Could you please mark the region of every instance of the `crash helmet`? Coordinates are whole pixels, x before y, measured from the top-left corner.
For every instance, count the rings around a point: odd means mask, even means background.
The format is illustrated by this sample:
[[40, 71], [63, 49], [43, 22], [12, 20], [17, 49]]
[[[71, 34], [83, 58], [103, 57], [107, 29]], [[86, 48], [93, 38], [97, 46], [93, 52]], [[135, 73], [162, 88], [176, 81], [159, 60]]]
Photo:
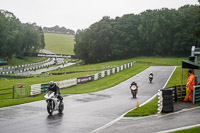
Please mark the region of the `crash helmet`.
[[49, 85], [50, 83], [50, 86], [53, 86], [55, 84], [54, 81], [50, 81]]
[[136, 84], [136, 82], [134, 81], [132, 81], [132, 84]]

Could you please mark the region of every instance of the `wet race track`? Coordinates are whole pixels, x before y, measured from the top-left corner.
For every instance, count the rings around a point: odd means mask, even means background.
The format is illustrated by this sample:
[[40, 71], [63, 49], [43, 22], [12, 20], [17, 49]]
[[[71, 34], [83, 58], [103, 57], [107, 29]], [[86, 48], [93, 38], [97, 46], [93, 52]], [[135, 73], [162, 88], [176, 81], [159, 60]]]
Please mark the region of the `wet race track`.
[[[64, 102], [65, 108], [63, 114], [58, 114], [58, 112], [54, 112], [52, 116], [49, 116], [46, 110], [46, 104], [45, 100], [30, 103], [16, 106], [12, 107], [0, 108], [0, 133], [37, 133], [35, 132], [42, 133], [88, 133], [93, 131], [101, 127], [117, 118], [129, 110], [136, 107], [138, 99], [140, 105], [146, 101], [150, 98], [157, 93], [157, 91], [163, 87], [171, 74], [175, 67], [167, 66], [169, 67], [154, 66], [156, 67], [150, 67], [144, 71], [137, 75], [111, 88], [101, 91], [93, 93], [88, 94], [84, 94], [72, 95], [64, 98]], [[139, 87], [139, 92], [136, 99], [132, 99], [129, 87], [133, 80], [136, 81]], [[150, 72], [154, 73], [153, 83], [149, 84], [148, 76]]]

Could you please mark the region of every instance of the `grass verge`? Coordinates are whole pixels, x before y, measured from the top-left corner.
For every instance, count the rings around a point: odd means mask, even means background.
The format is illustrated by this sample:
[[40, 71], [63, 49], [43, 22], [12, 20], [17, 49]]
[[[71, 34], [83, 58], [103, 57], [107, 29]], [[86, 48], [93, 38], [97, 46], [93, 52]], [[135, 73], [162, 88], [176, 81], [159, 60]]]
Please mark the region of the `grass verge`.
[[[182, 74], [181, 76], [182, 70], [182, 68], [181, 67], [177, 67], [171, 78], [166, 86], [166, 88], [177, 85], [181, 85], [181, 78]], [[183, 85], [186, 84], [187, 80], [187, 70], [189, 69], [183, 69]]]
[[150, 102], [145, 105], [135, 109], [127, 113], [124, 117], [132, 117], [135, 116], [133, 117], [142, 116], [146, 116], [154, 114], [157, 112], [158, 104], [158, 98], [153, 99], [151, 102]]

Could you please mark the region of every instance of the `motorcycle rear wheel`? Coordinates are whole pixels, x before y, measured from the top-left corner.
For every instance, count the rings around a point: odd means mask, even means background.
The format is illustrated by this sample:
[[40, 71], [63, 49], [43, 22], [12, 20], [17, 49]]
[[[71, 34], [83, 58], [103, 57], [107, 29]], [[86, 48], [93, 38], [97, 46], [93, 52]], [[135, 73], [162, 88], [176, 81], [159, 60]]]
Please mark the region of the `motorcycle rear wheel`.
[[64, 103], [62, 103], [64, 102], [60, 103], [59, 107], [59, 111], [58, 109], [59, 113], [62, 113], [64, 109]]
[[131, 91], [133, 98], [136, 98], [136, 91]]
[[149, 79], [150, 83], [152, 83], [152, 80], [154, 79]]

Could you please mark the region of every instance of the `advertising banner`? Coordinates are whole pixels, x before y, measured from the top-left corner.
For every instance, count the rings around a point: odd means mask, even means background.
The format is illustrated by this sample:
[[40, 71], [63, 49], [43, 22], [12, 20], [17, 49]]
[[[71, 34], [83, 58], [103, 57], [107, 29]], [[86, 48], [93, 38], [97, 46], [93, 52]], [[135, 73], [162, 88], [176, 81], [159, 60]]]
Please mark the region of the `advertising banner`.
[[90, 81], [91, 81], [91, 76], [87, 76], [83, 77], [77, 78], [77, 83], [80, 84], [86, 83]]

